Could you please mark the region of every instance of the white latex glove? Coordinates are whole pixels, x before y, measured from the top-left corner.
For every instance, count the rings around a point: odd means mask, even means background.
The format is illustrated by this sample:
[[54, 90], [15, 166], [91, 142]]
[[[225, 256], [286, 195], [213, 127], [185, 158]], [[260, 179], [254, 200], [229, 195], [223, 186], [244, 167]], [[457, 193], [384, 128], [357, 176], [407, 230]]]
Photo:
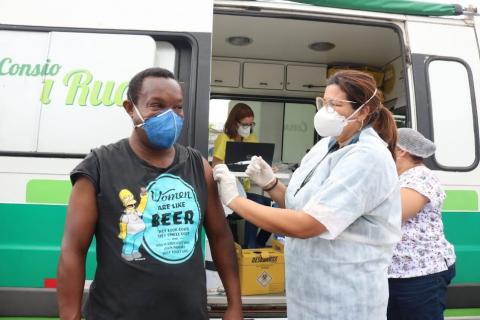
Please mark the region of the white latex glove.
[[253, 156], [251, 159], [251, 163], [248, 166], [245, 172], [254, 183], [263, 188], [264, 188], [275, 180], [275, 176], [272, 169], [268, 164], [268, 163], [263, 160], [262, 157]]
[[213, 176], [215, 181], [217, 181], [220, 198], [224, 205], [228, 206], [232, 200], [239, 196], [239, 193], [237, 187], [237, 179], [228, 169], [227, 165], [223, 164], [217, 164], [213, 169]]

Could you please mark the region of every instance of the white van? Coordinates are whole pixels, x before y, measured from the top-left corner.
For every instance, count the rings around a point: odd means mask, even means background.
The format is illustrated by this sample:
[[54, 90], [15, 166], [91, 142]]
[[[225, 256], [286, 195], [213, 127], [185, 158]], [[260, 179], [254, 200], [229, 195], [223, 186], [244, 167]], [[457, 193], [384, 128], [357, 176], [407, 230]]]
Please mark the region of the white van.
[[[275, 143], [274, 162], [295, 165], [317, 139], [313, 126], [314, 98], [322, 95], [328, 76], [341, 69], [361, 69], [373, 75], [399, 125], [415, 128], [437, 143], [437, 152], [426, 164], [437, 172], [448, 194], [444, 207], [444, 220], [447, 237], [455, 246], [457, 257], [457, 275], [449, 291], [448, 308], [480, 308], [480, 214], [478, 194], [480, 190], [480, 152], [477, 108], [480, 104], [480, 18], [471, 10], [455, 17], [456, 6], [413, 5], [417, 12], [399, 7], [393, 14], [387, 0], [380, 8], [377, 1], [351, 2], [350, 7], [336, 8], [283, 1], [193, 1], [183, 0], [122, 2], [110, 0], [88, 1], [73, 5], [64, 1], [0, 0], [0, 218], [3, 228], [0, 236], [0, 315], [56, 315], [55, 288], [56, 269], [70, 189], [68, 173], [90, 149], [128, 136], [132, 127], [121, 106], [129, 79], [139, 70], [152, 66], [162, 66], [173, 71], [184, 87], [186, 120], [181, 142], [196, 147], [208, 157], [214, 137], [221, 129], [229, 109], [237, 101], [247, 102], [254, 109], [257, 135], [261, 141]], [[256, 311], [273, 316], [285, 316], [285, 296], [243, 297], [251, 316]], [[209, 297], [212, 315], [220, 313], [225, 306], [224, 297]], [[95, 251], [93, 247], [88, 254], [87, 279], [92, 279], [95, 267]], [[435, 17], [426, 15], [453, 15]]]

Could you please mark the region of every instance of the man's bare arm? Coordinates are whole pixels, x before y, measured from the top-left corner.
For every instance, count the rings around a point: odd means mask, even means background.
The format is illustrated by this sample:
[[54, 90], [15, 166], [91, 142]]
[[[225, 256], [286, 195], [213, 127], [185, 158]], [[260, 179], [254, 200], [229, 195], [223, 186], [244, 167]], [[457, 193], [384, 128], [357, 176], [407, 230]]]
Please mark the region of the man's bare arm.
[[74, 184], [67, 211], [67, 216], [62, 243], [61, 252], [57, 273], [58, 285], [58, 299], [60, 319], [81, 319], [81, 303], [84, 287], [86, 254], [92, 239], [97, 219], [96, 195], [94, 186], [88, 178], [81, 176]]
[[216, 265], [227, 295], [228, 304], [228, 308], [226, 313], [224, 319], [242, 319], [242, 312], [237, 260], [234, 245], [233, 238], [225, 217], [222, 205], [219, 199], [217, 186], [213, 178], [212, 170], [208, 163], [204, 160], [205, 175], [207, 183], [208, 193], [208, 201], [205, 219], [205, 227], [211, 249], [212, 257]]

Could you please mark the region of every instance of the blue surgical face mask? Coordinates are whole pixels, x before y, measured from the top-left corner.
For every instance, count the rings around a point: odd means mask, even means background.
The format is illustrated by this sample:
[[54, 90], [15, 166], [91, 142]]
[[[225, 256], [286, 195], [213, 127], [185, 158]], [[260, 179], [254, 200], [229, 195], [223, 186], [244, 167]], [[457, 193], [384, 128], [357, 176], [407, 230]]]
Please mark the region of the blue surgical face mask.
[[156, 149], [167, 149], [173, 146], [182, 131], [183, 123], [183, 118], [179, 116], [171, 109], [156, 115], [145, 120], [140, 113], [134, 103], [134, 110], [143, 122], [143, 123], [134, 126], [137, 127], [142, 127], [146, 134], [150, 145]]

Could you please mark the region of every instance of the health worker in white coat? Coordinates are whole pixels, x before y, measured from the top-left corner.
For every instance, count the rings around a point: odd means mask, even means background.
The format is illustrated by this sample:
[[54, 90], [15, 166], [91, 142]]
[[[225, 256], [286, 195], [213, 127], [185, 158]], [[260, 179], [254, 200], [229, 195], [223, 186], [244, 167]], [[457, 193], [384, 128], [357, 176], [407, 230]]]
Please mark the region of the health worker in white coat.
[[399, 187], [394, 157], [396, 138], [396, 127], [392, 114], [382, 104], [381, 93], [377, 90], [375, 81], [370, 75], [357, 71], [341, 71], [332, 76], [328, 81], [323, 99], [317, 98], [318, 111], [314, 118], [314, 126], [319, 135], [324, 137], [303, 158], [299, 167], [293, 174], [287, 187], [277, 180], [269, 165], [262, 158], [254, 157], [246, 172], [253, 181], [262, 187], [281, 208], [266, 207], [238, 196], [235, 178], [224, 164], [214, 167], [214, 177], [218, 184], [222, 202], [244, 218], [263, 229], [287, 236], [285, 248], [287, 311], [289, 320], [327, 319], [342, 319], [369, 320], [386, 319], [388, 296], [387, 269], [391, 261], [393, 248], [400, 238], [401, 230], [401, 205]]

